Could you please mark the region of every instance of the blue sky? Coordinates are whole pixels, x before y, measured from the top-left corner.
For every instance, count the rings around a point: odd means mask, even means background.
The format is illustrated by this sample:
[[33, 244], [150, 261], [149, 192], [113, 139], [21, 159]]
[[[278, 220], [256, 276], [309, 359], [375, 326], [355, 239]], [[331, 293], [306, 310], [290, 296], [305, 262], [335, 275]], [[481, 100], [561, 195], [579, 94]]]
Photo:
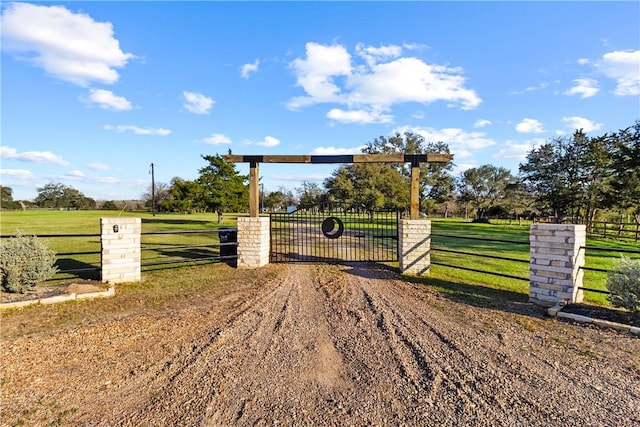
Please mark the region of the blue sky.
[[[423, 135], [429, 142], [445, 141], [455, 155], [456, 172], [485, 164], [501, 165], [515, 172], [529, 149], [580, 127], [593, 136], [627, 127], [640, 117], [640, 2], [65, 2], [2, 2], [1, 185], [12, 187], [15, 199], [34, 199], [38, 188], [52, 181], [72, 186], [95, 200], [138, 199], [151, 183], [150, 164], [155, 163], [155, 181], [169, 183], [172, 178], [195, 179], [205, 163], [202, 154], [298, 154], [354, 153], [374, 138], [408, 130]], [[338, 165], [262, 165], [260, 171], [266, 190], [295, 189], [304, 181], [321, 183]], [[237, 165], [241, 173], [248, 173], [247, 165]]]

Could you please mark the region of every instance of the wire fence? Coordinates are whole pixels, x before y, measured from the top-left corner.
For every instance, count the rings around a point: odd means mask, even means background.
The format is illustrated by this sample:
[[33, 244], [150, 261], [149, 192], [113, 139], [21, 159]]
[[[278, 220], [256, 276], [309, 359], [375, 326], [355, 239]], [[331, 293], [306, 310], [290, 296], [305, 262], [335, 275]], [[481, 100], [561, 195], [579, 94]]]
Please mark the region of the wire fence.
[[[436, 253], [458, 255], [462, 255], [467, 258], [461, 259], [457, 256], [454, 262], [446, 262], [447, 258], [453, 261], [452, 257], [432, 257], [431, 264], [441, 266], [497, 276], [522, 281], [529, 281], [528, 270], [529, 261], [528, 256], [528, 248], [526, 260], [522, 255], [518, 258], [511, 256], [496, 255], [495, 249], [492, 254], [478, 251], [479, 249], [488, 249], [481, 244], [486, 243], [498, 243], [502, 245], [514, 245], [529, 246], [529, 242], [504, 239], [497, 239], [482, 237], [432, 233], [432, 243], [431, 250]], [[500, 263], [503, 271], [492, 270], [487, 268], [482, 268], [474, 267], [478, 264], [477, 259], [496, 260], [503, 261], [513, 264], [507, 268], [504, 263]], [[465, 241], [471, 241], [477, 244], [455, 244], [456, 240]], [[455, 249], [450, 247], [463, 246], [465, 250]], [[512, 274], [503, 270], [519, 273], [520, 274]], [[467, 247], [468, 248], [477, 250], [466, 250]], [[446, 243], [448, 247], [443, 247]], [[466, 265], [464, 264], [470, 264], [474, 266]]]
[[[168, 268], [173, 266], [234, 261], [237, 257], [236, 228], [227, 228], [191, 230], [150, 231], [141, 233], [141, 271], [147, 271]], [[55, 252], [57, 272], [49, 281], [55, 281], [69, 279], [100, 280], [101, 272], [101, 251], [100, 234], [40, 234], [37, 238], [47, 239], [48, 247]], [[11, 235], [0, 235], [1, 239], [15, 237]]]
[[[525, 282], [529, 282], [529, 241], [527, 241], [436, 233], [432, 233], [432, 265], [501, 277]], [[237, 228], [230, 228], [151, 231], [141, 233], [141, 270], [147, 271], [184, 265], [224, 262], [232, 262], [237, 259]], [[78, 279], [99, 280], [101, 272], [101, 257], [100, 234], [42, 234], [35, 237], [51, 240], [49, 246], [56, 254], [57, 273], [51, 280]], [[610, 294], [604, 287], [602, 277], [611, 270], [612, 260], [622, 255], [628, 255], [635, 259], [640, 259], [640, 249], [616, 248], [588, 245], [580, 248], [587, 256], [587, 264], [579, 268], [585, 272], [600, 276], [600, 288], [592, 286], [583, 286], [578, 289], [583, 291], [604, 294]], [[0, 235], [2, 239], [15, 237], [10, 235]], [[71, 248], [76, 250], [55, 250], [55, 248]], [[584, 282], [596, 282], [592, 277]]]

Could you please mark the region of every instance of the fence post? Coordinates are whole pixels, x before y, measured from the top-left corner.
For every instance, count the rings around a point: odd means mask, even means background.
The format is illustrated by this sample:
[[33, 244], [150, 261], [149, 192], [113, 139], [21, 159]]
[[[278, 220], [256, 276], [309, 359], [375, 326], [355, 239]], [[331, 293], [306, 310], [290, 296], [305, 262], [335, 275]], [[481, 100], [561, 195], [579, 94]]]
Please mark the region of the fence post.
[[110, 283], [139, 282], [141, 277], [141, 218], [121, 217], [114, 218], [100, 218], [101, 232], [101, 282]]
[[583, 248], [586, 244], [586, 225], [554, 224], [532, 224], [530, 230], [530, 279], [529, 300], [540, 305], [551, 306], [556, 304], [575, 303], [582, 302], [583, 298], [582, 286], [583, 276], [582, 266], [584, 266], [585, 257]]
[[399, 239], [398, 246], [399, 253], [398, 255], [400, 272], [404, 274], [417, 275], [429, 274], [430, 264], [431, 238], [431, 221], [422, 219], [415, 220], [409, 219], [404, 219], [399, 222], [398, 239]]
[[237, 224], [238, 229], [237, 236], [237, 268], [256, 268], [264, 266], [269, 263], [270, 247], [270, 217], [237, 217]]

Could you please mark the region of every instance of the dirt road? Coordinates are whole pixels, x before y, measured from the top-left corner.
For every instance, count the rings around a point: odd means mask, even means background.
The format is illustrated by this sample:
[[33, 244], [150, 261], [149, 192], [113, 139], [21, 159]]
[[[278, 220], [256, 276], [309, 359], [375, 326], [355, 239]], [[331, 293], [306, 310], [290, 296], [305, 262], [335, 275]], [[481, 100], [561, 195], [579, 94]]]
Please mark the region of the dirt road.
[[134, 313], [127, 317], [52, 334], [22, 337], [1, 342], [2, 425], [77, 425], [122, 426], [387, 425], [433, 426], [452, 425], [522, 426], [539, 425], [640, 425], [640, 339], [618, 332], [573, 325], [541, 318], [542, 310], [524, 307], [520, 313], [474, 307], [454, 301], [437, 292], [402, 281], [396, 273], [370, 266], [295, 265], [267, 266], [273, 274], [260, 287], [240, 290], [231, 287], [217, 300], [201, 299], [188, 307], [151, 315]]

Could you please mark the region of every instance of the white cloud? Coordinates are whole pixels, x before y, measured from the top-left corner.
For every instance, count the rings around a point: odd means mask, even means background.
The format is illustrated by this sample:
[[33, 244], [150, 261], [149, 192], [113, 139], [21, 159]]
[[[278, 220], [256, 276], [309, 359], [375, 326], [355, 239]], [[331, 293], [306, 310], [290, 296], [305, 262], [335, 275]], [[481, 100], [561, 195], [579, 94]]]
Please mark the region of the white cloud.
[[88, 98], [81, 99], [85, 102], [97, 104], [101, 108], [114, 111], [127, 111], [132, 109], [131, 103], [124, 97], [117, 96], [111, 91], [99, 89], [90, 89]]
[[88, 168], [93, 170], [100, 171], [106, 171], [111, 169], [109, 165], [100, 163], [93, 162], [95, 163], [92, 163], [88, 164]]
[[399, 58], [394, 61], [373, 66], [369, 72], [357, 73], [350, 76], [348, 85], [352, 88], [348, 98], [348, 102], [383, 106], [389, 106], [397, 103], [416, 102], [427, 104], [438, 101], [445, 101], [453, 104], [460, 103], [462, 109], [474, 109], [482, 102], [475, 91], [464, 88], [465, 79], [459, 75], [460, 70], [439, 65], [430, 65], [416, 58]]
[[587, 58], [579, 58], [577, 61], [578, 64], [581, 65], [586, 65], [590, 63], [591, 61]]
[[521, 121], [521, 122], [517, 124], [515, 128], [517, 132], [524, 133], [543, 133], [544, 129], [543, 124], [539, 121], [534, 119], [526, 118]]
[[586, 133], [597, 130], [601, 129], [603, 125], [602, 123], [596, 123], [588, 119], [582, 117], [576, 116], [570, 117], [563, 117], [563, 122], [572, 130], [577, 130], [581, 129]]
[[74, 170], [72, 171], [71, 171], [66, 174], [65, 175], [66, 178], [75, 179], [80, 179], [85, 178], [85, 174], [82, 171], [78, 170]]
[[538, 85], [526, 87], [523, 91], [512, 91], [511, 94], [518, 95], [528, 92], [532, 92], [545, 89], [545, 88], [549, 86], [549, 82], [542, 82], [538, 84]]
[[374, 111], [356, 110], [346, 111], [338, 108], [334, 108], [327, 113], [327, 117], [332, 120], [343, 123], [357, 123], [361, 124], [378, 123], [391, 123], [393, 119], [393, 116], [385, 114], [379, 111]]
[[33, 151], [19, 152], [14, 148], [6, 146], [0, 146], [0, 158], [7, 159], [15, 159], [20, 161], [43, 164], [53, 164], [61, 166], [69, 166], [70, 163], [66, 161], [61, 157], [49, 151]]
[[183, 91], [183, 95], [184, 101], [183, 107], [188, 111], [197, 114], [209, 114], [210, 111], [214, 103], [214, 100], [202, 94], [187, 91]]
[[123, 182], [120, 178], [112, 177], [101, 177], [96, 179], [96, 182], [103, 184], [111, 184], [109, 185], [119, 184]]
[[0, 169], [0, 175], [20, 180], [34, 180], [36, 177], [31, 171], [22, 169]]
[[413, 127], [402, 127], [392, 131], [393, 135], [397, 132], [403, 134], [408, 131], [422, 136], [428, 142], [444, 142], [449, 146], [450, 150], [455, 156], [456, 159], [465, 158], [472, 156], [472, 151], [485, 149], [496, 144], [494, 140], [487, 138], [485, 133], [481, 132], [467, 132], [458, 128], [446, 128], [440, 129]]
[[305, 97], [298, 97], [291, 100], [288, 105], [290, 109], [297, 109], [306, 106], [324, 102], [338, 102], [340, 98], [340, 89], [334, 82], [334, 78], [352, 74], [351, 61], [351, 56], [343, 46], [338, 45], [326, 46], [311, 42], [306, 44], [306, 59], [294, 59], [291, 65], [297, 78], [297, 85], [302, 87], [309, 96]]
[[318, 155], [338, 155], [357, 154], [361, 154], [364, 146], [349, 148], [327, 147], [318, 147], [313, 150], [311, 154]]
[[535, 138], [528, 141], [522, 142], [521, 143], [510, 141], [506, 142], [503, 148], [500, 149], [498, 153], [494, 155], [494, 158], [499, 159], [512, 159], [525, 160], [528, 153], [535, 147], [539, 146], [545, 142], [545, 140], [541, 138]]
[[267, 136], [261, 141], [255, 142], [254, 145], [262, 146], [267, 147], [274, 147], [280, 144], [280, 142], [277, 138], [269, 136]]
[[241, 77], [247, 79], [249, 78], [250, 73], [255, 72], [257, 71], [259, 66], [260, 62], [257, 58], [252, 64], [244, 64], [241, 68]]
[[[412, 102], [427, 104], [438, 101], [444, 101], [451, 105], [460, 105], [462, 109], [474, 109], [482, 102], [474, 90], [465, 88], [465, 78], [461, 76], [462, 69], [435, 64], [429, 64], [415, 57], [401, 57], [402, 48], [397, 46], [370, 47], [359, 43], [356, 47], [356, 54], [365, 60], [358, 64], [344, 46], [338, 45], [327, 46], [316, 43], [306, 43], [306, 57], [296, 59], [291, 63], [298, 85], [305, 91], [306, 95], [292, 98], [287, 105], [290, 109], [299, 109], [307, 106], [324, 103], [333, 103], [347, 106], [349, 111], [388, 111], [394, 104]], [[343, 110], [334, 108], [331, 113], [352, 122], [357, 116], [344, 114]], [[361, 114], [364, 123], [371, 123], [371, 114]], [[385, 120], [389, 120], [392, 116], [385, 116]]]
[[210, 136], [202, 139], [202, 142], [206, 144], [212, 145], [231, 144], [231, 139], [226, 136], [222, 134], [213, 134]]
[[477, 164], [469, 163], [455, 163], [453, 167], [452, 173], [455, 175], [461, 174], [465, 171], [469, 169], [478, 167], [478, 165]]
[[170, 134], [172, 132], [170, 130], [161, 128], [142, 128], [135, 125], [121, 125], [115, 126], [109, 125], [105, 125], [103, 129], [114, 131], [119, 133], [123, 133], [129, 131], [137, 135], [156, 135], [165, 136]]
[[581, 78], [579, 79], [574, 79], [573, 81], [575, 85], [570, 89], [563, 94], [568, 95], [579, 95], [583, 98], [587, 98], [596, 95], [599, 91], [598, 84], [596, 80], [587, 78]]
[[492, 124], [492, 122], [488, 120], [484, 119], [480, 119], [476, 121], [473, 126], [476, 128], [482, 128]]
[[62, 6], [47, 6], [16, 2], [8, 5], [5, 9], [0, 22], [2, 29], [2, 49], [14, 54], [16, 58], [30, 62], [56, 78], [82, 86], [86, 86], [93, 82], [112, 84], [118, 80], [119, 75], [116, 69], [124, 66], [135, 56], [120, 49], [119, 42], [114, 36], [112, 24], [108, 22], [96, 22], [88, 14], [74, 13]]
[[615, 80], [617, 84], [614, 94], [620, 96], [636, 96], [640, 95], [640, 49], [633, 51], [615, 51], [607, 53], [597, 62], [597, 68], [607, 77]]
[[359, 42], [356, 46], [356, 53], [365, 60], [368, 65], [372, 66], [381, 61], [399, 57], [402, 53], [402, 47], [395, 45], [389, 45], [377, 47], [367, 46]]

